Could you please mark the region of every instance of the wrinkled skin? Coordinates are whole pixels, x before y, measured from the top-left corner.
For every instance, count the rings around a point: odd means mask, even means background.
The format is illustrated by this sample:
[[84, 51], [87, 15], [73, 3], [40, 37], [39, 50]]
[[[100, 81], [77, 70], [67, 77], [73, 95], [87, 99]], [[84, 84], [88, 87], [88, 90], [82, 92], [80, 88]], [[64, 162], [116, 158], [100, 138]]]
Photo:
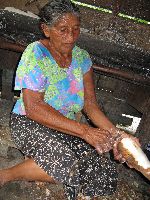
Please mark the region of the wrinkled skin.
[[80, 32], [80, 21], [78, 17], [70, 13], [69, 13], [67, 14], [66, 14], [58, 21], [54, 23], [54, 25], [49, 27], [48, 25], [43, 24], [42, 27], [44, 33], [47, 38], [47, 39], [41, 41], [49, 50], [59, 65], [66, 67], [67, 67], [70, 65], [72, 58], [72, 50], [79, 36]]

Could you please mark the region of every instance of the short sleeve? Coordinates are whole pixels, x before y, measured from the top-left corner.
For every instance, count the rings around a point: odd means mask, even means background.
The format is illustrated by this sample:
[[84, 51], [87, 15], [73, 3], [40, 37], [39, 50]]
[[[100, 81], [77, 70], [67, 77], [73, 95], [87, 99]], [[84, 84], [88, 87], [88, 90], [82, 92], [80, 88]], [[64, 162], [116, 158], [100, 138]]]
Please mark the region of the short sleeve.
[[40, 50], [37, 49], [39, 48], [34, 45], [33, 43], [27, 47], [22, 55], [21, 59], [18, 66], [16, 73], [15, 84], [15, 90], [21, 90], [24, 88], [26, 88], [35, 91], [44, 92], [45, 90], [46, 79], [43, 73], [41, 68], [38, 64], [38, 62], [41, 58], [42, 60], [42, 55], [40, 55]]
[[84, 50], [83, 49], [82, 55], [83, 53], [83, 61], [81, 65], [82, 71], [84, 75], [86, 73], [91, 69], [92, 65], [92, 61], [88, 52]]

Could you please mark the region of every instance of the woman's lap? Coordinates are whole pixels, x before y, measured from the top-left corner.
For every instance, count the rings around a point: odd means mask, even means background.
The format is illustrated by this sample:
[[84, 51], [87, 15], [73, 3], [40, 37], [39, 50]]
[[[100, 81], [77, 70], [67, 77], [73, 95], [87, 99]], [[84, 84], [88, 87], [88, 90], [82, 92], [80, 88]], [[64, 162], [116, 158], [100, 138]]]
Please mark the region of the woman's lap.
[[54, 131], [39, 124], [23, 116], [12, 114], [11, 119], [11, 129], [12, 137], [14, 141], [18, 147], [24, 154], [33, 158], [38, 165], [46, 171], [49, 175], [54, 177], [54, 179], [66, 185], [66, 192], [71, 200], [73, 200], [78, 192], [81, 192], [88, 196], [108, 195], [114, 192], [116, 188], [117, 176], [115, 165], [114, 163], [104, 156], [99, 156], [95, 150], [88, 144], [79, 138], [58, 132]]

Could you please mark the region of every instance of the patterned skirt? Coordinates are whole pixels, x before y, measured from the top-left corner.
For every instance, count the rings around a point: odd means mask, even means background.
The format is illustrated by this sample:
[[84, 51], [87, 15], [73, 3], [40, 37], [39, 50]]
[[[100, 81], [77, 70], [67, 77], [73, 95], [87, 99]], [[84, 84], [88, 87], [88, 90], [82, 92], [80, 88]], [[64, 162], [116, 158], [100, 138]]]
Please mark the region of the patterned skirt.
[[11, 132], [12, 138], [18, 148], [22, 151], [24, 155], [31, 157], [48, 175], [52, 177], [57, 181], [63, 184], [66, 196], [68, 200], [75, 200], [79, 193], [91, 197], [96, 196], [109, 195], [115, 192], [117, 184], [117, 173], [115, 163], [110, 160], [109, 157], [104, 154], [100, 156], [93, 147], [88, 144], [83, 140], [77, 137], [62, 133], [46, 127], [24, 116], [19, 115], [12, 113], [11, 116]]

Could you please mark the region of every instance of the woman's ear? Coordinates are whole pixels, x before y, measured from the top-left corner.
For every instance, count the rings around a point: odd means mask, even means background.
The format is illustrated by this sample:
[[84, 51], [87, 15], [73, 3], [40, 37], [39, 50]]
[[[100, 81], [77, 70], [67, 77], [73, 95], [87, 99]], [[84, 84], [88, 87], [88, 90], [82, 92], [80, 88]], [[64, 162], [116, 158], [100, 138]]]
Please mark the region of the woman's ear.
[[50, 33], [49, 28], [46, 24], [41, 24], [41, 28], [46, 38], [49, 38], [50, 37]]

